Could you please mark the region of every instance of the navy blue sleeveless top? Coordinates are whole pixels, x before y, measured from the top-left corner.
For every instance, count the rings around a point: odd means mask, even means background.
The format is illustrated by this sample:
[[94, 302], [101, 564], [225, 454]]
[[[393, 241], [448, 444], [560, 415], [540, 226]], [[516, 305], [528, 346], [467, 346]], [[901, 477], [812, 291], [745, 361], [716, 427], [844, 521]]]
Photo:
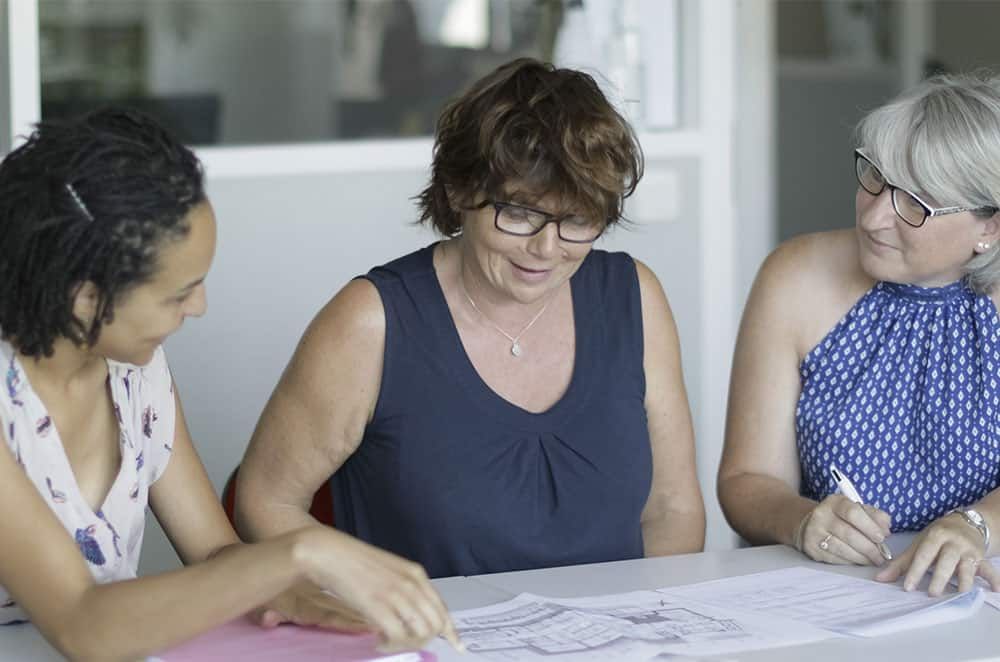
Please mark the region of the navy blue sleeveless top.
[[384, 365], [377, 406], [359, 448], [331, 478], [337, 527], [368, 542], [423, 564], [431, 577], [466, 575], [635, 558], [643, 556], [640, 517], [652, 485], [652, 459], [644, 403], [645, 392], [641, 307], [636, 266], [627, 254], [592, 250], [571, 280], [576, 339], [575, 367], [566, 394], [545, 413], [531, 413], [501, 398], [481, 379], [466, 354], [433, 268], [433, 245], [372, 270], [367, 276], [381, 296], [386, 318]]
[[962, 280], [944, 287], [930, 288], [881, 282], [863, 296], [825, 338], [803, 358], [800, 368], [802, 389], [796, 412], [796, 431], [802, 471], [801, 494], [818, 501], [837, 489], [828, 469], [832, 462], [850, 477], [864, 501], [890, 513], [893, 531], [918, 531], [953, 508], [969, 505], [1000, 485], [1000, 320], [991, 297], [976, 294]]

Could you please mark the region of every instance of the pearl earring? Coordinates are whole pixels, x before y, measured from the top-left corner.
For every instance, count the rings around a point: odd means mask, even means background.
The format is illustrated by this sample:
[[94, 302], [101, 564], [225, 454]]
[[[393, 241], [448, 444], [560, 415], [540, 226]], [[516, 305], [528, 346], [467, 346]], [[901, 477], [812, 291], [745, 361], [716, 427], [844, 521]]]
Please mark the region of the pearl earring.
[[989, 249], [990, 247], [990, 243], [984, 242], [978, 242], [977, 246], [981, 251], [985, 251]]

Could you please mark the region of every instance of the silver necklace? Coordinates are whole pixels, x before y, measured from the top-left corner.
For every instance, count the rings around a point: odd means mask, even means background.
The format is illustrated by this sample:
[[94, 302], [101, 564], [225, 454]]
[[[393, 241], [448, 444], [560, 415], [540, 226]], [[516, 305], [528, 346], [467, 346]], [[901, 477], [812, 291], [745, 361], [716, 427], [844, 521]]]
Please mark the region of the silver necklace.
[[543, 314], [554, 297], [550, 297], [538, 312], [521, 330], [516, 336], [512, 336], [489, 318], [478, 306], [469, 294], [464, 284], [464, 279], [460, 271], [459, 281], [464, 295], [469, 302], [479, 315], [496, 330], [511, 342], [510, 353], [515, 357], [519, 357], [522, 353], [522, 349], [519, 343], [520, 338], [528, 331]]

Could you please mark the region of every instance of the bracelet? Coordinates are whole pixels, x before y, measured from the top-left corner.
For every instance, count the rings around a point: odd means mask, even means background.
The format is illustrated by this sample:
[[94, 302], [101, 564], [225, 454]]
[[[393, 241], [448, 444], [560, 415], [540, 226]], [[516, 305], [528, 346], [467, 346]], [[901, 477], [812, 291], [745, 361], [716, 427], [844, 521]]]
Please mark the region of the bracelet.
[[985, 519], [979, 511], [971, 509], [953, 509], [946, 514], [959, 514], [967, 524], [977, 530], [984, 539], [984, 556], [988, 555], [990, 545], [991, 533], [988, 525]]
[[802, 537], [806, 526], [810, 520], [816, 508], [813, 508], [808, 511], [797, 526], [793, 535], [793, 545], [795, 549], [801, 553], [804, 553], [802, 545]]

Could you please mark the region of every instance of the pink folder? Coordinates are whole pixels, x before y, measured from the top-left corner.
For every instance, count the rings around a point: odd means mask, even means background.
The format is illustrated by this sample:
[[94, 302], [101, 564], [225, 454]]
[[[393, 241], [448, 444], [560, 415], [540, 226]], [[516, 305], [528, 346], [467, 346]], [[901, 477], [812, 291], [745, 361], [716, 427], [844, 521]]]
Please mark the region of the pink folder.
[[374, 635], [358, 635], [339, 633], [321, 629], [291, 626], [264, 629], [244, 618], [236, 620], [206, 633], [184, 644], [162, 653], [155, 658], [167, 662], [230, 662], [234, 660], [249, 662], [256, 660], [295, 660], [301, 662], [316, 660], [327, 662], [364, 662], [378, 660], [397, 662], [432, 662], [437, 659], [433, 654], [425, 651], [406, 653], [383, 653], [376, 650], [376, 639]]

